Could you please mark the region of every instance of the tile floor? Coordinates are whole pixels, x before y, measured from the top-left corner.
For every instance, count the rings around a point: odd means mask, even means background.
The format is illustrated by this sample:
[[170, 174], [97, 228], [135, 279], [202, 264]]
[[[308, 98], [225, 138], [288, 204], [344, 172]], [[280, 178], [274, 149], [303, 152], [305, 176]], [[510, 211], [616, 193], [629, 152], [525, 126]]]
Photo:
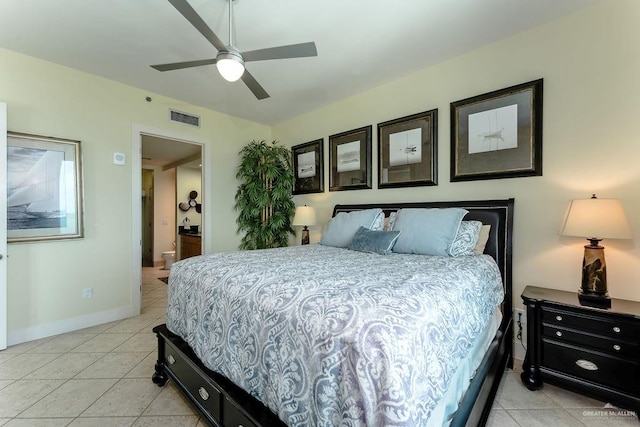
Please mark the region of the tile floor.
[[[205, 424], [169, 382], [163, 389], [158, 387], [150, 381], [156, 356], [156, 339], [150, 328], [163, 322], [166, 303], [166, 285], [156, 278], [166, 276], [167, 272], [159, 268], [143, 268], [142, 315], [135, 317], [10, 347], [0, 353], [0, 426], [201, 426]], [[520, 383], [517, 368], [506, 372], [497, 396], [488, 426], [611, 426], [638, 425], [637, 419], [614, 409], [604, 409], [605, 404], [547, 385], [539, 392], [530, 392]]]

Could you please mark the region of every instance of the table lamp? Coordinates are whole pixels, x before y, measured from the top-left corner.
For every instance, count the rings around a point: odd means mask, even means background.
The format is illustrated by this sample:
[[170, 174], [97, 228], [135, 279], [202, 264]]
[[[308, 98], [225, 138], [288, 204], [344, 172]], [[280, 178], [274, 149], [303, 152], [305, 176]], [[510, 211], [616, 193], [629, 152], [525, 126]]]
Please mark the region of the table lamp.
[[314, 208], [304, 205], [306, 206], [300, 206], [296, 208], [294, 217], [291, 225], [298, 226], [303, 226], [302, 235], [301, 245], [309, 244], [309, 233], [308, 226], [316, 224], [316, 216]]
[[582, 267], [582, 281], [579, 293], [579, 300], [582, 305], [604, 308], [608, 308], [612, 305], [607, 292], [606, 266], [604, 252], [604, 247], [599, 244], [603, 238], [630, 239], [632, 235], [621, 202], [615, 199], [598, 199], [594, 193], [590, 199], [572, 200], [562, 227], [560, 234], [566, 236], [584, 237], [591, 243], [584, 246], [584, 255]]

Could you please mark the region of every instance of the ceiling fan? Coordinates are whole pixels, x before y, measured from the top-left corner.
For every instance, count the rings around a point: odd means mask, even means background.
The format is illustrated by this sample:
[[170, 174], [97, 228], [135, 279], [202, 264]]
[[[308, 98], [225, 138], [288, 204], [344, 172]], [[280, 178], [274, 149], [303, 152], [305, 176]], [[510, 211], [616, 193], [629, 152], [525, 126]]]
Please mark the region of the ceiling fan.
[[270, 97], [267, 92], [245, 68], [245, 63], [251, 61], [308, 57], [317, 56], [317, 50], [314, 42], [295, 44], [262, 49], [246, 52], [240, 52], [233, 44], [233, 0], [229, 0], [229, 44], [225, 45], [190, 5], [186, 0], [168, 0], [219, 52], [215, 58], [164, 64], [150, 66], [159, 71], [167, 71], [215, 64], [225, 80], [236, 81], [241, 78], [258, 100]]

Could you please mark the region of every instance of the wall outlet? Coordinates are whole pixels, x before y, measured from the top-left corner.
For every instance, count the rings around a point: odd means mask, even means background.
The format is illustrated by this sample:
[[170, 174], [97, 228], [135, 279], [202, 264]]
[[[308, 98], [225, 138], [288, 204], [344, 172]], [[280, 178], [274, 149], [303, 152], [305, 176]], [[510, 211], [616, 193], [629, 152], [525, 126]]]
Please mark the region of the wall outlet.
[[526, 312], [522, 309], [517, 309], [517, 307], [514, 311], [514, 318], [517, 327], [517, 323], [519, 319], [520, 320], [522, 325], [526, 325]]
[[85, 299], [89, 299], [93, 297], [93, 288], [84, 288], [82, 298]]

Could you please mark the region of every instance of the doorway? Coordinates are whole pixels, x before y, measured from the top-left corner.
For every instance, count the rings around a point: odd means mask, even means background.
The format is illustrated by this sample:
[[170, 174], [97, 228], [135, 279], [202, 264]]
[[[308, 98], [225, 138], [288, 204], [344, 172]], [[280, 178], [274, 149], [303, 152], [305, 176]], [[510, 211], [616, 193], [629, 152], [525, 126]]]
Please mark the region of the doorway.
[[[163, 252], [171, 252], [179, 242], [177, 233], [178, 229], [178, 206], [183, 195], [177, 193], [176, 184], [176, 171], [182, 168], [197, 168], [201, 189], [198, 202], [203, 206], [200, 230], [205, 231], [204, 206], [210, 202], [204, 201], [206, 170], [204, 162], [208, 140], [201, 139], [134, 124], [132, 138], [133, 198], [132, 202], [133, 228], [133, 235], [140, 238], [133, 238], [132, 303], [131, 315], [140, 315], [142, 284], [142, 264], [152, 263], [155, 269], [164, 267]], [[143, 175], [152, 172], [152, 186], [143, 186]], [[150, 205], [143, 211], [144, 204], [153, 205], [152, 214]], [[145, 233], [153, 236], [145, 239]]]

